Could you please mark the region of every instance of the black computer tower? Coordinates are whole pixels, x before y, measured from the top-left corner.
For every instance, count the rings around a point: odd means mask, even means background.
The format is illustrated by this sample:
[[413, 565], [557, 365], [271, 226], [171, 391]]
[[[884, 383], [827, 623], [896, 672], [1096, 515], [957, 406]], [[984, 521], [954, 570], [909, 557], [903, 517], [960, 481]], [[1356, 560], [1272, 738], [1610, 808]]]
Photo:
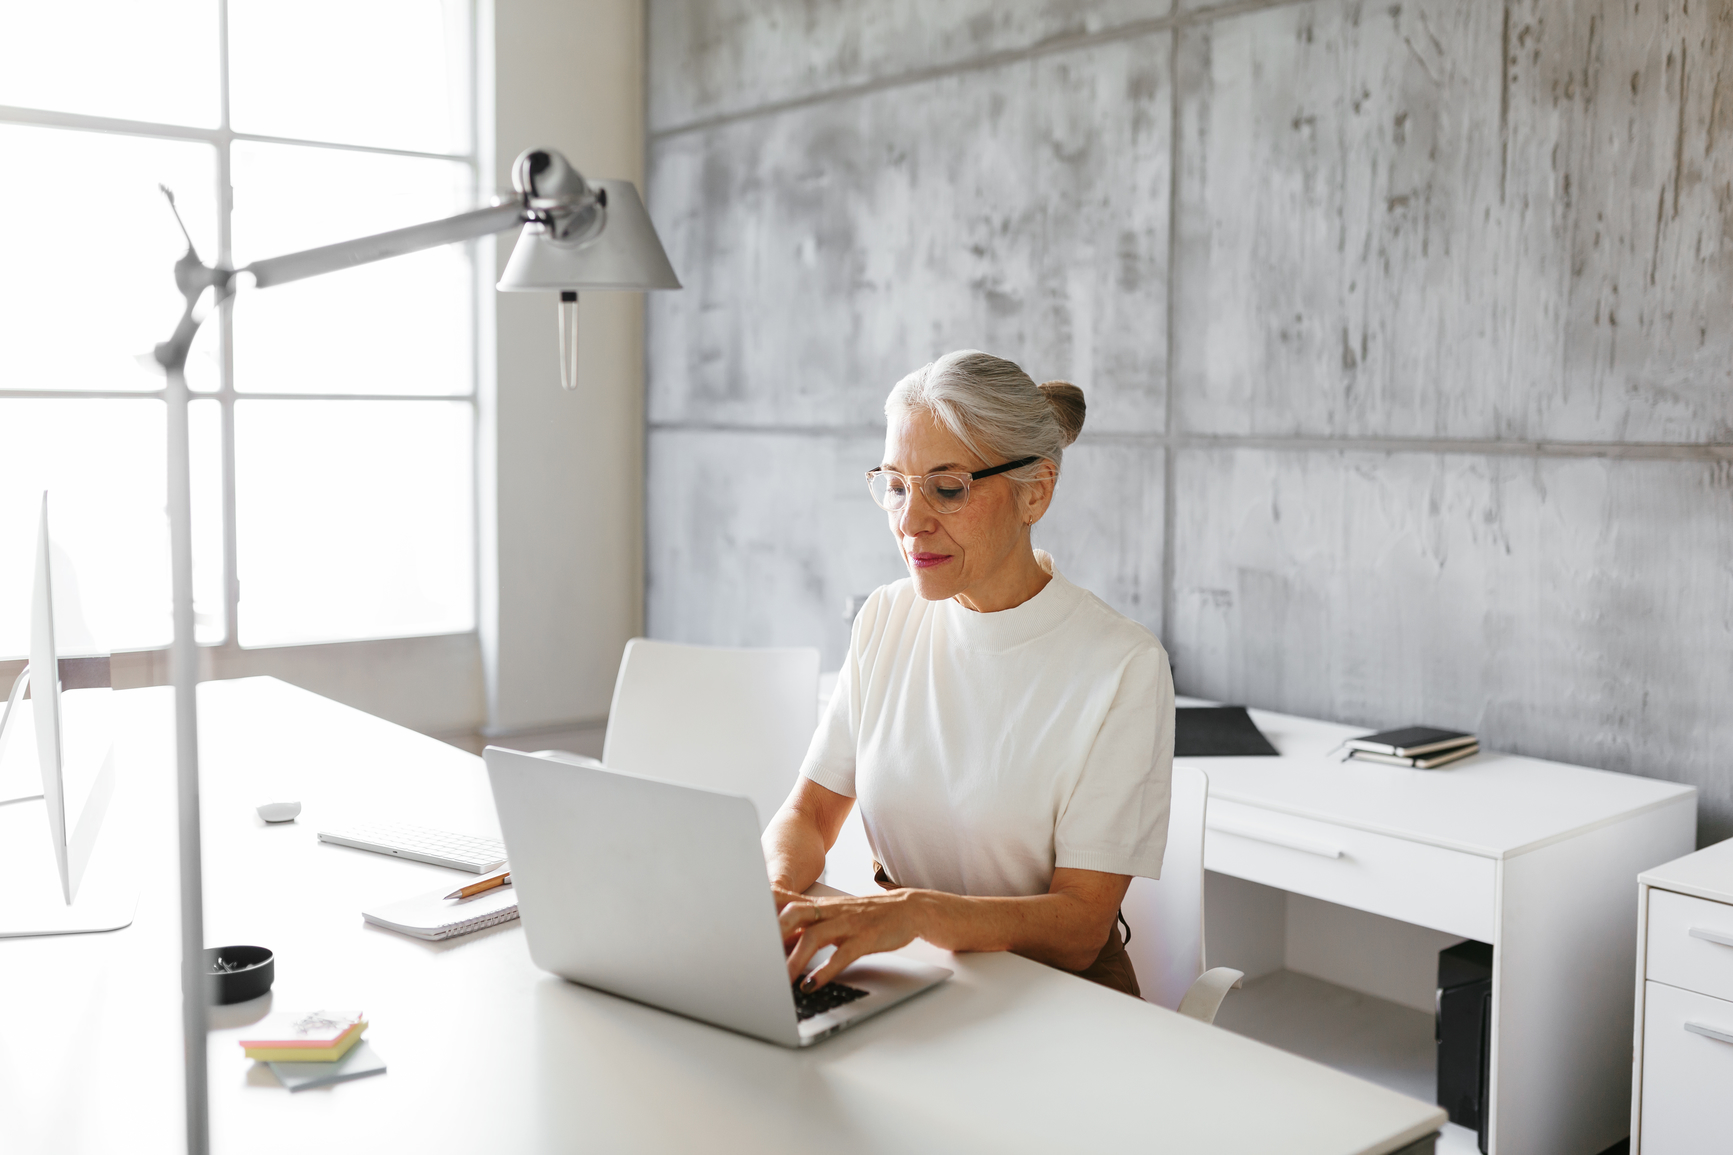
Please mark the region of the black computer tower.
[[1445, 1108], [1451, 1122], [1477, 1131], [1482, 1155], [1487, 1151], [1491, 1001], [1493, 946], [1470, 939], [1439, 953], [1435, 1020], [1437, 1104]]

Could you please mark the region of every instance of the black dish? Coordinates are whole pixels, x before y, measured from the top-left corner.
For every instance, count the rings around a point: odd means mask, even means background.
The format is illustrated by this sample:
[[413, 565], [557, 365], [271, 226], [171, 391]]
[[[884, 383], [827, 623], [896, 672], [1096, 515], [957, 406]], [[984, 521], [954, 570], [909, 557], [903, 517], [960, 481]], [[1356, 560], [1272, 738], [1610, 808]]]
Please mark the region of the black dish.
[[268, 992], [274, 980], [274, 954], [269, 949], [257, 946], [239, 945], [205, 949], [207, 988], [212, 1005], [226, 1005], [250, 1000]]

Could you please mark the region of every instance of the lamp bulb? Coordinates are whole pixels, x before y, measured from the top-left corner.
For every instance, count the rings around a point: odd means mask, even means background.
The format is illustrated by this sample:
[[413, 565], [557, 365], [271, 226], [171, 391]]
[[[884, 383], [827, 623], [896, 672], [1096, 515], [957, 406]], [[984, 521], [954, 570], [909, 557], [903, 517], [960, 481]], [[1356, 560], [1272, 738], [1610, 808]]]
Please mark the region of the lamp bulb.
[[564, 390], [573, 391], [577, 388], [578, 367], [577, 356], [578, 292], [571, 290], [562, 290], [558, 307], [559, 329], [561, 382]]

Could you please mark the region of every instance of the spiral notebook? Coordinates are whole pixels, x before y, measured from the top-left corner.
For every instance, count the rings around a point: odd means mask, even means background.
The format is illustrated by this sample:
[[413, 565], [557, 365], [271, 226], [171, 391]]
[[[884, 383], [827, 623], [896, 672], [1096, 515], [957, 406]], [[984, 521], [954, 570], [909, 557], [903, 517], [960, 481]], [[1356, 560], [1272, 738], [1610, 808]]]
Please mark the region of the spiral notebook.
[[508, 885], [494, 888], [467, 899], [446, 899], [449, 889], [445, 888], [364, 911], [362, 916], [369, 923], [425, 940], [438, 941], [466, 934], [518, 918], [516, 890]]

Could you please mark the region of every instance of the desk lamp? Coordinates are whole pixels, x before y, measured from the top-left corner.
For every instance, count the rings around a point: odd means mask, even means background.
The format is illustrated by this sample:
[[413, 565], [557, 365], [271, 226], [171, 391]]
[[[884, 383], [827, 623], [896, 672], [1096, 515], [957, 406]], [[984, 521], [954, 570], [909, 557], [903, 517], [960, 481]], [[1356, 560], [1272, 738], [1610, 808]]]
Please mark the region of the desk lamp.
[[[187, 1146], [190, 1155], [208, 1152], [205, 992], [196, 704], [197, 651], [193, 627], [188, 390], [184, 368], [195, 334], [209, 312], [241, 287], [265, 288], [522, 226], [522, 232], [497, 287], [501, 291], [558, 291], [561, 383], [569, 391], [577, 385], [577, 303], [580, 290], [643, 290], [681, 288], [634, 185], [626, 180], [586, 180], [558, 151], [532, 148], [515, 159], [512, 174], [515, 198], [444, 219], [255, 262], [240, 269], [204, 265], [183, 225], [188, 247], [175, 266], [175, 280], [186, 304], [172, 338], [156, 347], [151, 358], [166, 376], [173, 615], [170, 667], [175, 700]], [[173, 209], [173, 193], [162, 188]]]

